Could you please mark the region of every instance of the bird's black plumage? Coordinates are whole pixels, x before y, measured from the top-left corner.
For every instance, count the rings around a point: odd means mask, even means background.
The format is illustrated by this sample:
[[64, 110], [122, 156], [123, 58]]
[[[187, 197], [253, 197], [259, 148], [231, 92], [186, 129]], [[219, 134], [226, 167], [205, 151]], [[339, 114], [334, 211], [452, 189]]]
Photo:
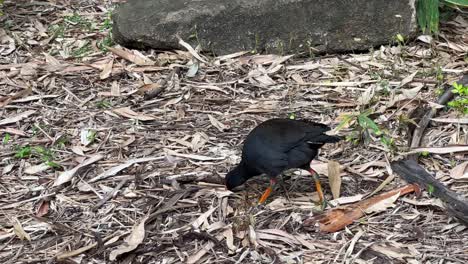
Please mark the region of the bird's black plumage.
[[326, 135], [325, 132], [331, 130], [328, 126], [323, 124], [305, 120], [283, 119], [271, 119], [262, 123], [253, 129], [248, 135], [244, 143], [241, 162], [231, 171], [226, 176], [226, 187], [230, 190], [242, 184], [250, 178], [257, 175], [266, 174], [272, 178], [276, 177], [285, 170], [293, 168], [301, 168], [308, 169], [310, 161], [318, 154], [318, 150], [326, 143], [332, 143], [340, 141], [340, 137]]

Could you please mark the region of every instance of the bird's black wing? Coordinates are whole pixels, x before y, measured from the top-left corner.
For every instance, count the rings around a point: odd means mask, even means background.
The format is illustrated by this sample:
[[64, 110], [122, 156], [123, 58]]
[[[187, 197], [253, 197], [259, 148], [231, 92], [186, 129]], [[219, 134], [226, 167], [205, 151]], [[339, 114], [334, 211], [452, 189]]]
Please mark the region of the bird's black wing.
[[[243, 160], [247, 160], [249, 167], [254, 168], [264, 173], [274, 176], [278, 174], [285, 169], [297, 167], [309, 162], [317, 153], [317, 149], [322, 145], [327, 142], [328, 136], [323, 133], [331, 129], [328, 126], [318, 123], [300, 120], [282, 119], [271, 119], [257, 126], [249, 135], [244, 143], [243, 156]], [[317, 142], [320, 146], [314, 147]], [[309, 141], [313, 143], [308, 144]]]
[[283, 151], [288, 151], [306, 142], [313, 144], [324, 145], [322, 144], [334, 142], [333, 137], [323, 134], [331, 129], [327, 125], [311, 121], [303, 120], [279, 119], [272, 119], [277, 120], [274, 124], [270, 125], [270, 128], [273, 132], [270, 137], [263, 139], [266, 140], [270, 140], [269, 145], [275, 145]]

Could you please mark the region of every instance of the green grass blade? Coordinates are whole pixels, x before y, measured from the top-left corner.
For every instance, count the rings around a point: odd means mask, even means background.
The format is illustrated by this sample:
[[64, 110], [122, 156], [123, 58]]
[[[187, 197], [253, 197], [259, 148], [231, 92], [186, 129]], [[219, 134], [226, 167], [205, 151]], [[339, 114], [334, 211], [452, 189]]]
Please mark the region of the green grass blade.
[[443, 0], [444, 3], [448, 3], [459, 7], [468, 7], [468, 0]]

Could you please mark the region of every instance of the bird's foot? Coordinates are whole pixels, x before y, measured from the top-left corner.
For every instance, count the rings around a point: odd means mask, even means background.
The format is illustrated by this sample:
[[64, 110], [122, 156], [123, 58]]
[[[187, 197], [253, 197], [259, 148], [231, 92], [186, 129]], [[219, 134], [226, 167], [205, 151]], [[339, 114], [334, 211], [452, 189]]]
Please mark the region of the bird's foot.
[[276, 183], [276, 180], [274, 179], [270, 179], [270, 185], [265, 191], [259, 200], [258, 204], [263, 204], [271, 194], [273, 192], [273, 188]]
[[314, 170], [311, 168], [309, 172], [310, 172], [313, 177], [315, 182], [315, 186], [319, 197], [319, 203], [321, 207], [321, 210], [324, 210], [326, 207], [328, 203], [323, 192], [323, 190], [320, 181], [318, 177], [318, 173]]

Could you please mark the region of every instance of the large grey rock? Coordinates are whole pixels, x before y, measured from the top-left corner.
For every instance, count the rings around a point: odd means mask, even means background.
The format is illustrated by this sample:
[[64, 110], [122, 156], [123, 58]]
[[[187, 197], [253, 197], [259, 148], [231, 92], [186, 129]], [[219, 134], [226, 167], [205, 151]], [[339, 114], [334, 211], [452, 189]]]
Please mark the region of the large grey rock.
[[199, 43], [205, 51], [212, 51], [219, 55], [243, 50], [254, 51], [264, 51], [277, 53], [316, 52], [331, 52], [353, 50], [362, 50], [392, 41], [398, 33], [407, 36], [416, 31], [415, 12], [415, 0], [191, 0], [131, 0], [119, 7], [114, 15], [114, 37], [117, 42], [125, 46], [141, 48], [150, 47], [157, 49], [171, 49], [180, 48], [176, 35], [195, 46]]

